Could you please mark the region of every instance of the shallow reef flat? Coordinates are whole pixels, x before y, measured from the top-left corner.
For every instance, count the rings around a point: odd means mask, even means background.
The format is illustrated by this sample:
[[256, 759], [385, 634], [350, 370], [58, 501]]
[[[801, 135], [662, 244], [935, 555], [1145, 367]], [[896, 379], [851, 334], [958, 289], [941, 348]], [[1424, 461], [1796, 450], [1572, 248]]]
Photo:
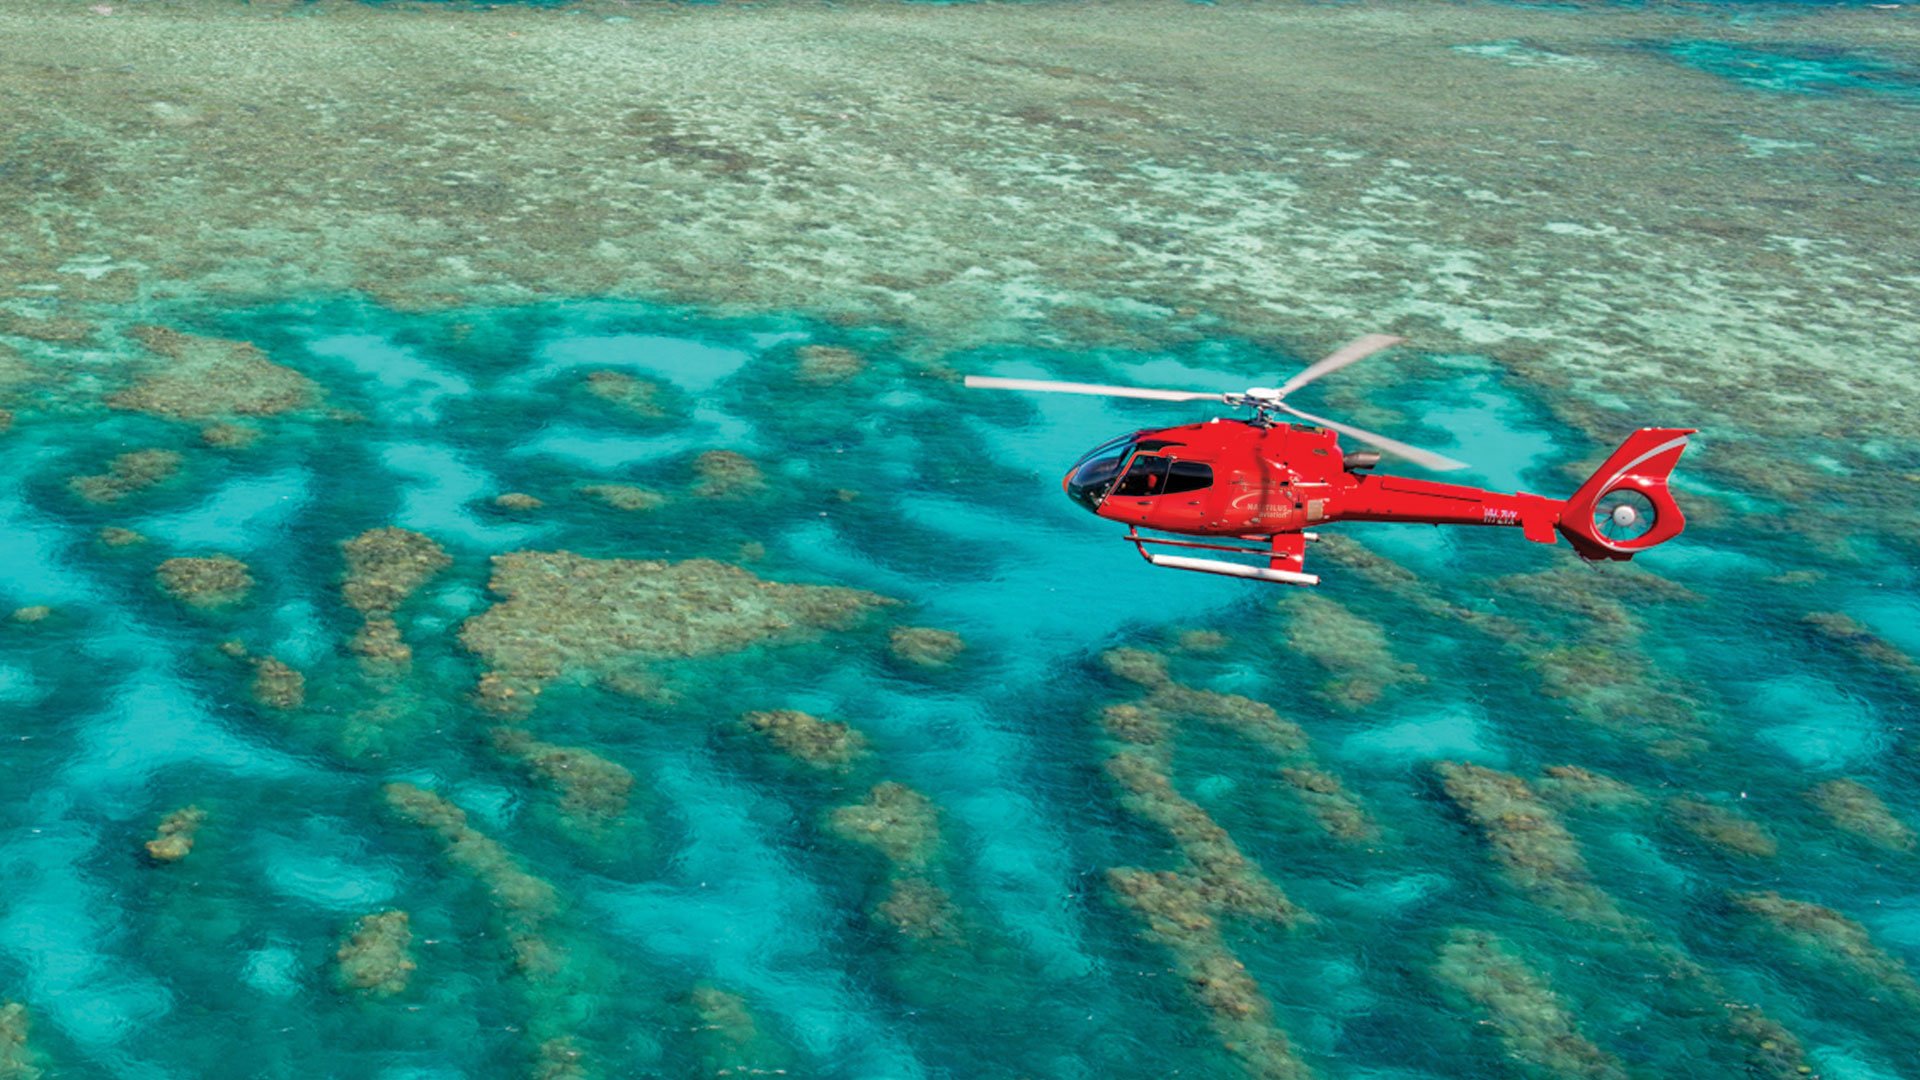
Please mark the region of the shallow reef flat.
[[[84, 320], [79, 301], [208, 293], [259, 297], [303, 289], [358, 290], [407, 307], [559, 295], [632, 295], [913, 327], [923, 348], [944, 350], [1013, 338], [1104, 346], [1230, 334], [1306, 346], [1389, 325], [1437, 352], [1488, 352], [1519, 377], [1587, 395], [1589, 427], [1623, 426], [1655, 409], [1703, 427], [1803, 436], [1849, 428], [1910, 437], [1916, 327], [1920, 134], [1897, 96], [1920, 56], [1920, 25], [1903, 13], [1815, 8], [1747, 21], [1636, 7], [1222, 4], [1168, 18], [1160, 5], [1047, 3], [936, 8], [877, 3], [688, 9], [604, 1], [558, 9], [175, 2], [110, 5], [111, 15], [52, 0], [21, 0], [0, 13], [0, 34], [36, 45], [0, 59], [15, 140], [0, 188], [22, 225], [7, 237], [4, 291]], [[1888, 73], [1861, 86], [1741, 81], [1727, 71], [1789, 69], [1806, 50]], [[1692, 44], [1739, 58], [1716, 68]]]

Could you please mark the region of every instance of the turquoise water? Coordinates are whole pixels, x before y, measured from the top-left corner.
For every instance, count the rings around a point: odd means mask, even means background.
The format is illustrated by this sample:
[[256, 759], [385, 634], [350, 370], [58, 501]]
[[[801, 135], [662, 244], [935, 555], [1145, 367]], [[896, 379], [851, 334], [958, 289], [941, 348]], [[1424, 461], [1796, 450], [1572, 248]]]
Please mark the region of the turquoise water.
[[[0, 608], [51, 607], [41, 621], [0, 623], [0, 708], [13, 739], [0, 956], [9, 995], [34, 1011], [34, 1051], [60, 1075], [221, 1075], [240, 1051], [259, 1075], [453, 1076], [524, 1072], [550, 1039], [565, 1038], [588, 1075], [695, 1075], [738, 1066], [837, 1077], [1211, 1075], [1242, 1068], [1142, 920], [1115, 901], [1110, 867], [1181, 868], [1189, 856], [1105, 776], [1101, 708], [1143, 696], [1098, 660], [1118, 645], [1163, 651], [1177, 683], [1267, 701], [1308, 733], [1309, 752], [1379, 827], [1366, 842], [1329, 836], [1247, 733], [1174, 715], [1167, 776], [1313, 919], [1292, 929], [1221, 914], [1218, 940], [1257, 983], [1298, 1058], [1320, 1076], [1409, 1078], [1543, 1072], [1435, 964], [1450, 928], [1492, 929], [1548, 984], [1594, 1046], [1633, 1075], [1736, 1074], [1751, 1052], [1716, 1022], [1719, 996], [1753, 1005], [1792, 1032], [1821, 1076], [1911, 1076], [1914, 1005], [1854, 965], [1762, 932], [1727, 896], [1764, 889], [1831, 906], [1862, 925], [1889, 962], [1920, 961], [1913, 855], [1836, 829], [1804, 796], [1822, 780], [1856, 778], [1915, 823], [1912, 675], [1803, 624], [1807, 611], [1847, 611], [1906, 656], [1920, 595], [1904, 567], [1863, 579], [1849, 562], [1707, 521], [1632, 567], [1591, 568], [1507, 534], [1381, 526], [1341, 530], [1420, 574], [1397, 584], [1324, 557], [1317, 595], [1149, 570], [1108, 528], [1061, 498], [1056, 474], [1074, 454], [1116, 432], [1191, 417], [1177, 406], [977, 396], [890, 347], [886, 329], [733, 320], [612, 301], [407, 314], [356, 301], [311, 299], [267, 307], [138, 312], [138, 319], [253, 343], [324, 390], [324, 404], [258, 420], [252, 446], [209, 449], [191, 425], [121, 412], [85, 423], [55, 408], [17, 407], [0, 494]], [[545, 743], [585, 748], [631, 771], [635, 789], [611, 826], [586, 828], [525, 768], [493, 749], [474, 688], [485, 661], [459, 645], [462, 623], [491, 605], [488, 557], [523, 548], [622, 558], [739, 560], [763, 579], [864, 588], [899, 601], [841, 630], [644, 664], [671, 696], [626, 696], [584, 680], [557, 680], [521, 724]], [[1591, 876], [1636, 928], [1624, 935], [1529, 889], [1441, 784], [1438, 760], [1473, 762], [1539, 782], [1545, 766], [1579, 764], [1631, 784], [1642, 802], [1616, 809], [1554, 802]], [[1604, 450], [1566, 439], [1535, 401], [1472, 357], [1412, 358], [1396, 366], [1394, 408], [1418, 419], [1407, 433], [1476, 462], [1478, 482], [1559, 492], [1564, 470]], [[363, 673], [346, 645], [360, 620], [342, 601], [340, 541], [382, 524], [424, 532], [452, 557], [397, 613], [412, 667], [387, 681]], [[957, 369], [1204, 386], [1270, 382], [1299, 361], [1225, 340], [1163, 357], [1018, 349], [946, 359]], [[556, 973], [516, 968], [513, 906], [381, 798], [392, 780], [438, 792], [558, 898], [530, 932], [566, 956]], [[908, 871], [834, 833], [826, 816], [884, 779], [910, 786], [937, 807], [938, 841]], [[391, 998], [340, 989], [334, 954], [360, 915], [408, 911], [415, 969]], [[779, 707], [848, 722], [870, 751], [845, 771], [805, 769], [738, 725], [740, 713]], [[220, 552], [248, 562], [256, 586], [231, 609], [190, 609], [155, 588], [162, 558]], [[153, 445], [183, 452], [178, 474], [109, 506], [87, 505], [65, 486], [119, 452]], [[954, 934], [920, 941], [875, 914], [899, 873], [931, 879], [950, 896]], [[1664, 803], [1685, 796], [1731, 807], [1772, 834], [1778, 854], [1759, 858], [1701, 840]], [[1551, 695], [1541, 656], [1562, 643], [1601, 650], [1618, 696]], [[305, 672], [305, 705], [271, 709], [248, 692], [253, 669], [215, 647], [232, 639]], [[702, 498], [695, 457], [720, 448], [757, 461], [765, 486], [745, 498]], [[947, 667], [920, 668], [888, 650], [894, 626], [951, 629], [967, 646]], [[166, 812], [190, 803], [208, 813], [189, 856], [159, 864], [140, 849]], [[831, 386], [798, 377], [801, 347], [851, 343], [865, 366]], [[586, 392], [589, 371], [654, 379], [658, 416]], [[602, 482], [645, 485], [666, 497], [654, 510], [620, 512], [579, 491]], [[703, 987], [737, 995], [753, 1029], [702, 1016]], [[1518, 637], [1441, 615], [1443, 605], [1504, 616]], [[354, 717], [385, 703], [385, 738], [355, 739]], [[103, 546], [103, 525], [138, 530], [145, 544]], [[1299, 645], [1355, 622], [1333, 654]], [[1707, 974], [1678, 982], [1662, 975], [1679, 955]], [[1191, 629], [1224, 635], [1210, 651], [1178, 644]], [[536, 496], [536, 510], [494, 505], [506, 491]], [[1378, 686], [1358, 705], [1335, 680]]]

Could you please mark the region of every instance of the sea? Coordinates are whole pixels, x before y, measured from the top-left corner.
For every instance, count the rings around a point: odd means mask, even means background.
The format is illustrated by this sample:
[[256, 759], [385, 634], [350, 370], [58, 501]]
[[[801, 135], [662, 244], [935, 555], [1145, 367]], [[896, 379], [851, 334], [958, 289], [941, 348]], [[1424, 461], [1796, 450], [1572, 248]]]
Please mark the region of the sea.
[[[405, 4], [30, 0], [4, 16], [0, 90], [18, 106], [0, 171], [10, 206], [0, 342], [0, 1077], [203, 1077], [1443, 1078], [1920, 1077], [1920, 422], [1920, 7], [1897, 4]], [[1687, 531], [1629, 563], [1594, 565], [1506, 530], [1338, 522], [1307, 553], [1310, 590], [1157, 569], [1059, 489], [1069, 464], [1113, 435], [1234, 413], [1219, 406], [966, 390], [965, 373], [1219, 391], [1275, 384], [1352, 335], [1405, 332], [1410, 343], [1300, 392], [1300, 404], [1471, 463], [1442, 478], [1387, 456], [1380, 471], [1563, 496], [1638, 425], [1700, 427], [1673, 480]]]

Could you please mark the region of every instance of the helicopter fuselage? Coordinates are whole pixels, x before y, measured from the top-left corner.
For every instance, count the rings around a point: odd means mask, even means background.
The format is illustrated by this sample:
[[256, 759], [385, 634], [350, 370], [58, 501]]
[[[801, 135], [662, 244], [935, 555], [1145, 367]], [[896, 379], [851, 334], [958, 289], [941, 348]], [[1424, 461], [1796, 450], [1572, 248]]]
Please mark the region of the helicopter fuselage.
[[[1584, 558], [1624, 560], [1681, 532], [1684, 520], [1667, 489], [1666, 476], [1687, 444], [1688, 429], [1642, 429], [1631, 436], [1575, 495], [1565, 500], [1371, 472], [1378, 453], [1344, 453], [1334, 431], [1298, 424], [1218, 418], [1200, 423], [1139, 431], [1112, 440], [1083, 456], [1062, 480], [1069, 497], [1098, 516], [1129, 526], [1134, 543], [1250, 553], [1247, 549], [1140, 537], [1139, 529], [1201, 537], [1267, 542], [1268, 570], [1256, 575], [1301, 584], [1318, 579], [1299, 572], [1313, 528], [1339, 521], [1403, 522], [1519, 528], [1529, 540], [1550, 544], [1563, 534]], [[1600, 497], [1628, 490], [1645, 507], [1612, 520], [1640, 526], [1628, 540], [1592, 515]], [[1219, 573], [1240, 573], [1230, 565], [1179, 556], [1152, 555], [1140, 551], [1154, 564]]]
[[1356, 454], [1352, 469], [1333, 431], [1287, 423], [1262, 424], [1225, 418], [1176, 427], [1143, 431], [1109, 443], [1079, 461], [1062, 481], [1069, 495], [1101, 517], [1137, 527], [1200, 536], [1251, 537], [1298, 531], [1339, 520], [1397, 521], [1521, 527], [1532, 537], [1551, 544], [1562, 501], [1529, 494], [1504, 494], [1466, 486], [1371, 473], [1377, 454]]

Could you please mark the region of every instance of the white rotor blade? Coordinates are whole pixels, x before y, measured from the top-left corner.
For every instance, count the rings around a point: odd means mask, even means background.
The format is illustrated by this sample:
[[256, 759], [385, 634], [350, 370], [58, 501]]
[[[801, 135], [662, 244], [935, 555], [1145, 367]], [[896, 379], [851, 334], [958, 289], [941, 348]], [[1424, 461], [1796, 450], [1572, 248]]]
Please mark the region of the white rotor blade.
[[1218, 392], [1199, 392], [1164, 390], [1067, 382], [967, 375], [964, 380], [965, 387], [978, 388], [1052, 392], [1169, 401], [1221, 400], [1226, 396]]
[[1354, 363], [1388, 347], [1402, 343], [1405, 338], [1383, 334], [1370, 334], [1354, 340], [1302, 370], [1277, 389], [1276, 394], [1281, 397], [1327, 374]]
[[1448, 471], [1468, 468], [1467, 464], [1432, 452], [1423, 450], [1377, 434], [1308, 414], [1281, 402], [1276, 404], [1279, 409], [1317, 426], [1323, 427], [1395, 455], [1434, 471]]

